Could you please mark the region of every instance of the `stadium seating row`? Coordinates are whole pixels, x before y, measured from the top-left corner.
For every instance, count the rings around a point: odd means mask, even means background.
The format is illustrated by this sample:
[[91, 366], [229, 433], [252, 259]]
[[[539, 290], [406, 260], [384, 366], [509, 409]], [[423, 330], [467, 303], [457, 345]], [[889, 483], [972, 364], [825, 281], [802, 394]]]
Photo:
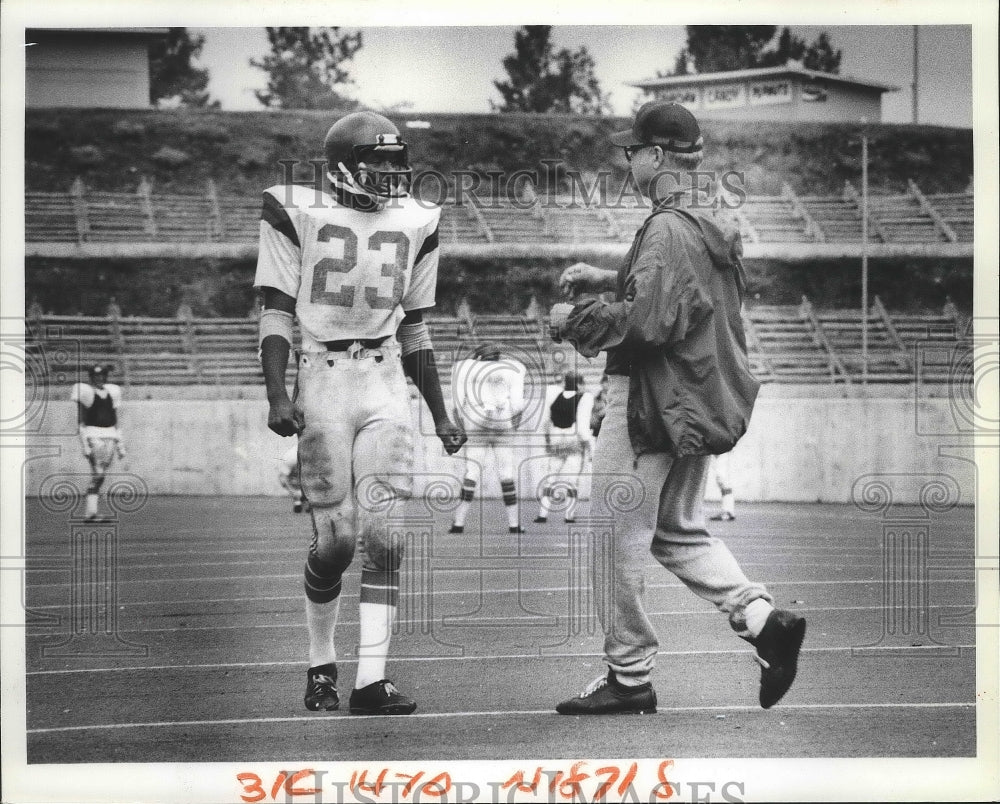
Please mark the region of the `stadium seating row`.
[[[855, 383], [865, 378], [876, 383], [950, 382], [961, 342], [960, 323], [952, 310], [939, 315], [890, 315], [877, 297], [864, 322], [858, 310], [816, 310], [807, 298], [795, 306], [754, 306], [744, 312], [753, 370], [762, 381], [781, 383]], [[118, 381], [125, 385], [254, 385], [263, 382], [257, 356], [257, 323], [252, 318], [128, 317], [115, 314], [98, 317], [46, 315], [37, 310], [29, 314], [26, 350], [32, 357], [32, 376], [51, 384], [72, 383], [78, 380], [80, 367], [99, 363], [114, 365]], [[447, 382], [453, 362], [469, 354], [476, 343], [491, 339], [503, 343], [507, 352], [523, 361], [536, 376], [559, 377], [573, 355], [568, 346], [549, 343], [542, 319], [534, 315], [435, 317], [429, 321], [442, 376]], [[588, 381], [596, 386], [603, 368], [603, 358], [581, 366]], [[861, 350], [865, 323], [868, 330], [867, 362]]]
[[[260, 203], [257, 198], [219, 197], [211, 183], [203, 194], [155, 194], [144, 181], [135, 194], [88, 191], [78, 179], [68, 193], [27, 191], [25, 195], [26, 241], [31, 242], [73, 243], [106, 242], [241, 242], [257, 239]], [[645, 208], [556, 196], [519, 203], [508, 200], [463, 198], [463, 204], [445, 203], [440, 234], [444, 243], [595, 243], [628, 241], [647, 213]], [[860, 242], [862, 238], [862, 207], [858, 191], [848, 184], [841, 196], [797, 196], [787, 185], [779, 196], [751, 196], [734, 212], [746, 243]], [[974, 197], [970, 194], [924, 195], [913, 181], [904, 194], [871, 194], [869, 201], [869, 240], [873, 243], [929, 243], [972, 242]]]

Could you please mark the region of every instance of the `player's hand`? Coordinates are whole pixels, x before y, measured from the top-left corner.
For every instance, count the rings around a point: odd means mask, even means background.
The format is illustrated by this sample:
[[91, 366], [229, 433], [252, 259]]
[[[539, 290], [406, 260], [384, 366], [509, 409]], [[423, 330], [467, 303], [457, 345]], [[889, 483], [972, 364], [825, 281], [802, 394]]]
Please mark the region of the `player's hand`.
[[599, 292], [606, 272], [594, 266], [581, 262], [570, 266], [564, 270], [559, 279], [559, 288], [567, 298], [573, 298], [581, 293], [592, 292]]
[[436, 433], [441, 440], [445, 450], [448, 455], [453, 455], [458, 452], [468, 439], [462, 427], [453, 423], [449, 419], [436, 426]]
[[550, 309], [548, 325], [550, 338], [557, 343], [561, 342], [561, 329], [573, 309], [573, 305], [565, 303], [557, 303]]
[[298, 434], [305, 428], [304, 413], [287, 397], [271, 402], [268, 415], [268, 428], [280, 436], [286, 437]]

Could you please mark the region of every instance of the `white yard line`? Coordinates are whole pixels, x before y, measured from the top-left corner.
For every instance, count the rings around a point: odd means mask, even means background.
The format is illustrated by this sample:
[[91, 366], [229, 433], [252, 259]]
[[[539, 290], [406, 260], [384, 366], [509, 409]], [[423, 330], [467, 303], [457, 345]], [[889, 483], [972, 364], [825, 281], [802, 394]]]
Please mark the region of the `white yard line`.
[[[270, 661], [266, 662], [245, 662], [112, 667], [81, 669], [39, 670], [26, 672], [27, 676], [69, 675], [95, 673], [127, 673], [190, 670], [252, 669], [270, 667], [297, 667], [306, 668], [306, 661]], [[427, 657], [390, 656], [391, 663], [433, 663], [450, 662], [517, 661], [545, 659], [601, 659], [603, 653], [592, 652], [588, 653], [569, 653], [474, 655]], [[975, 650], [975, 645], [964, 644], [953, 646], [872, 646], [859, 648], [843, 647], [802, 648], [802, 654], [843, 653], [871, 653], [892, 652], [915, 653], [947, 650]], [[741, 655], [749, 657], [752, 652], [748, 649], [729, 649], [703, 650], [659, 650], [658, 657]], [[354, 664], [358, 660], [354, 657], [337, 659], [338, 664]]]
[[[324, 716], [298, 716], [290, 717], [210, 719], [200, 720], [105, 724], [28, 729], [26, 734], [40, 734], [108, 730], [166, 728], [315, 722], [322, 720]], [[880, 703], [864, 704], [842, 703], [816, 704], [781, 704], [780, 711], [837, 710], [917, 709], [965, 709], [974, 708], [976, 704], [972, 702], [941, 702], [937, 703]], [[434, 719], [482, 718], [491, 717], [506, 719], [517, 716], [542, 716], [567, 717], [556, 714], [553, 709], [537, 710], [509, 710], [493, 711], [422, 713], [392, 716], [409, 720]], [[756, 706], [727, 706], [675, 707], [658, 706], [658, 714], [706, 712], [761, 712]], [[384, 720], [387, 716], [347, 716], [359, 720], [374, 718]]]

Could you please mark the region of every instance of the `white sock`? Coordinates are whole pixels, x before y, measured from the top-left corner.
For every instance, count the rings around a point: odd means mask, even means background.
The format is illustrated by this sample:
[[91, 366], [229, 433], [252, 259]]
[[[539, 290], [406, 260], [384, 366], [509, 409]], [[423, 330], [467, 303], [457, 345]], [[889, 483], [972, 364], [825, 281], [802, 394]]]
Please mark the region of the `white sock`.
[[770, 614], [775, 609], [768, 601], [763, 598], [757, 598], [749, 603], [745, 608], [745, 617], [747, 628], [752, 637], [756, 637], [760, 634]]
[[329, 603], [321, 604], [306, 600], [306, 615], [309, 638], [309, 661], [310, 667], [336, 662], [337, 657], [334, 641], [334, 635], [339, 612], [340, 596]]
[[728, 492], [722, 495], [721, 506], [723, 511], [732, 515], [735, 513], [735, 502], [734, 495], [732, 492]]
[[541, 497], [539, 515], [541, 517], [547, 518], [551, 507], [551, 500], [550, 495], [546, 494]]
[[86, 496], [85, 515], [86, 517], [96, 516], [98, 509], [98, 495], [95, 493], [88, 493]]
[[568, 505], [564, 515], [566, 520], [575, 519], [575, 513], [578, 502], [578, 497], [575, 488], [572, 494], [568, 494], [569, 500]]
[[392, 629], [397, 607], [378, 603], [362, 602], [359, 607], [360, 635], [358, 654], [358, 665], [355, 686], [357, 690], [385, 678], [386, 659], [389, 647]]
[[519, 525], [518, 516], [518, 511], [516, 503], [513, 505], [505, 505], [509, 527], [515, 527]]
[[458, 505], [455, 512], [454, 522], [453, 524], [459, 527], [464, 527], [466, 517], [470, 507], [471, 503], [467, 501], [461, 501]]

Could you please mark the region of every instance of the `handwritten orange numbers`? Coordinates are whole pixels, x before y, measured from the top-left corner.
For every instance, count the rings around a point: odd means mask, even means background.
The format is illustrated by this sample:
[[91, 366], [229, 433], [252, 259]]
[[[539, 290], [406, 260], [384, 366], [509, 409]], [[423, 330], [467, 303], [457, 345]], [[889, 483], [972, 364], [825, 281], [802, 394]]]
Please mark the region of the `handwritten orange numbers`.
[[[314, 775], [314, 771], [310, 769], [303, 769], [293, 773], [285, 771], [279, 772], [270, 788], [270, 799], [276, 801], [281, 797], [314, 795], [319, 792], [319, 788], [299, 786], [299, 783], [305, 782], [306, 778]], [[243, 792], [240, 797], [242, 801], [252, 804], [262, 801], [268, 797], [268, 793], [264, 788], [262, 779], [258, 774], [250, 772], [238, 773], [236, 779], [243, 787]]]

